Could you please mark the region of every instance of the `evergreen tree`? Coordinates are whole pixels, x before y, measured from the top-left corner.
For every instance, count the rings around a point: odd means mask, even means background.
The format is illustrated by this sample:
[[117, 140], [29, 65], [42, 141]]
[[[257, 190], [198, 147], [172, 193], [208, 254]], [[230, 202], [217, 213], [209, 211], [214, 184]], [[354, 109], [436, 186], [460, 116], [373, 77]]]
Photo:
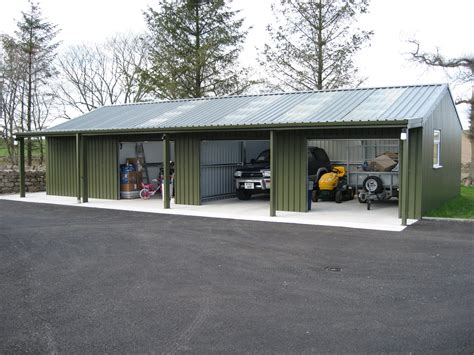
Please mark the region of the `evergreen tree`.
[[359, 85], [361, 80], [357, 78], [358, 71], [354, 64], [353, 58], [355, 53], [371, 38], [372, 32], [360, 30], [354, 24], [359, 15], [367, 12], [369, 0], [277, 0], [272, 6], [279, 27], [269, 25], [267, 29], [271, 39], [271, 43], [264, 46], [262, 54], [263, 58], [261, 64], [271, 78], [270, 85], [280, 90], [310, 90], [333, 89], [350, 85], [355, 86]]
[[161, 0], [159, 10], [150, 9], [144, 13], [149, 32], [148, 41], [150, 46], [149, 51], [149, 58], [150, 66], [142, 71], [142, 79], [147, 91], [157, 97], [170, 99], [181, 98], [194, 98], [217, 95], [239, 94], [246, 90], [252, 83], [248, 78], [248, 69], [240, 68], [237, 63], [247, 32], [242, 29], [243, 19], [236, 19], [237, 11], [231, 11], [223, 0]]
[[[59, 43], [54, 41], [58, 31], [56, 26], [46, 21], [42, 16], [39, 5], [30, 0], [28, 12], [22, 12], [22, 17], [17, 25], [18, 29], [15, 33], [17, 38], [15, 40], [22, 54], [20, 59], [25, 69], [25, 101], [26, 110], [25, 125], [20, 125], [27, 131], [31, 131], [33, 122], [32, 115], [35, 91], [39, 90], [55, 73], [53, 63], [56, 53], [56, 49]], [[27, 164], [31, 166], [32, 160], [32, 148], [31, 139], [28, 137], [27, 146]]]

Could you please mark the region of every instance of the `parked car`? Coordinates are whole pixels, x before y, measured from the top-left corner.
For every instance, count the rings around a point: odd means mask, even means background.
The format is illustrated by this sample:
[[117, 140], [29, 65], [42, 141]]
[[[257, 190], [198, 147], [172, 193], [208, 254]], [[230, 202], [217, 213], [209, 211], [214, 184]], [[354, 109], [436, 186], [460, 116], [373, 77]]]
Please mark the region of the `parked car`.
[[[247, 200], [251, 198], [252, 194], [261, 193], [269, 193], [271, 184], [270, 167], [270, 150], [264, 150], [258, 155], [256, 159], [252, 159], [249, 164], [247, 164], [235, 170], [234, 175], [236, 191], [237, 197], [241, 200]], [[312, 180], [316, 181], [325, 173], [331, 171], [331, 164], [329, 158], [324, 149], [316, 147], [312, 147], [308, 149], [308, 174]]]

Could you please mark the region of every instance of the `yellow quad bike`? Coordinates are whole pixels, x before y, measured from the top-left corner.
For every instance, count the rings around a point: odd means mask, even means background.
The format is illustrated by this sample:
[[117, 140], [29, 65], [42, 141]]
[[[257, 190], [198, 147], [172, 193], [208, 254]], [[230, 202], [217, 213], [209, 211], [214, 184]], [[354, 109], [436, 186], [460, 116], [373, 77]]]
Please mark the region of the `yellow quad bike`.
[[335, 166], [332, 168], [332, 172], [326, 173], [320, 177], [316, 184], [316, 189], [313, 190], [313, 202], [317, 202], [318, 200], [329, 201], [334, 201], [337, 203], [341, 203], [343, 201], [353, 200], [354, 196], [354, 191], [352, 187], [348, 185], [347, 180], [346, 171], [345, 167], [341, 166]]

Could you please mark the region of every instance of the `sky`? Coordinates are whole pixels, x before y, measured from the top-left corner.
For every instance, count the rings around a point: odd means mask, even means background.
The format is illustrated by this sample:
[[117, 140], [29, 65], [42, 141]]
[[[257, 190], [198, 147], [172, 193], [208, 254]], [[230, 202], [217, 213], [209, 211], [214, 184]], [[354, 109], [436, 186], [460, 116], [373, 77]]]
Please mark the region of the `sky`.
[[[424, 50], [433, 51], [437, 48], [447, 57], [460, 56], [474, 52], [474, 45], [472, 41], [472, 15], [474, 11], [474, 0], [453, 0], [449, 1], [431, 0], [371, 0], [369, 12], [361, 17], [358, 24], [361, 28], [374, 31], [370, 45], [358, 53], [356, 60], [361, 76], [366, 77], [365, 87], [419, 84], [446, 83], [450, 79], [443, 70], [430, 68], [409, 61], [406, 53], [411, 49], [406, 40], [415, 38], [421, 42]], [[143, 13], [149, 6], [157, 8], [158, 0], [39, 0], [43, 15], [49, 21], [57, 25], [62, 30], [58, 36], [64, 47], [72, 44], [100, 42], [118, 32], [127, 32], [140, 33], [146, 30]], [[247, 65], [255, 65], [258, 52], [254, 47], [262, 47], [267, 39], [265, 27], [275, 21], [270, 8], [271, 0], [233, 0], [231, 4], [232, 8], [241, 10], [240, 16], [244, 19], [244, 25], [250, 28], [242, 56], [243, 63]], [[21, 18], [21, 12], [28, 9], [28, 0], [0, 0], [0, 33], [14, 34], [17, 21]], [[470, 86], [451, 86], [454, 97], [470, 94]], [[457, 107], [465, 128], [467, 128], [467, 107]]]

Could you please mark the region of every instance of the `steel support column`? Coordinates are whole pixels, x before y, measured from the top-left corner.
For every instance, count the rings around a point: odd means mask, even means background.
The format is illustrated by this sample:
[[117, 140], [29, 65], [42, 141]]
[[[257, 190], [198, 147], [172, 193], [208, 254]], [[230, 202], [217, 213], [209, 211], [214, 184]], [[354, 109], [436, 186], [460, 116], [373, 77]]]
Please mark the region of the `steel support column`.
[[275, 131], [271, 131], [270, 134], [270, 174], [271, 178], [270, 193], [270, 216], [276, 216], [277, 197], [276, 170], [276, 161], [275, 157], [276, 147], [276, 135]]
[[76, 134], [75, 146], [76, 164], [76, 190], [77, 202], [81, 204], [81, 153], [81, 149], [80, 145], [81, 141], [81, 137], [80, 134]]
[[164, 209], [170, 209], [170, 146], [169, 139], [168, 135], [163, 135], [163, 174], [164, 174], [163, 181], [163, 205]]
[[82, 202], [87, 204], [88, 200], [88, 181], [87, 160], [87, 144], [86, 137], [82, 136], [81, 137], [80, 141], [81, 149], [81, 163], [82, 171], [81, 175], [82, 189]]
[[409, 189], [408, 183], [409, 177], [409, 147], [409, 130], [407, 130], [407, 135], [405, 140], [402, 140], [401, 149], [402, 147], [402, 162], [401, 169], [402, 179], [401, 189], [400, 193], [402, 198], [400, 202], [401, 204], [401, 215], [402, 225], [407, 226], [408, 206], [409, 206], [408, 199], [409, 193], [408, 195]]
[[25, 197], [26, 193], [25, 194], [26, 189], [25, 184], [25, 152], [25, 147], [24, 138], [22, 137], [18, 138], [19, 146], [19, 168], [20, 188], [20, 197]]

